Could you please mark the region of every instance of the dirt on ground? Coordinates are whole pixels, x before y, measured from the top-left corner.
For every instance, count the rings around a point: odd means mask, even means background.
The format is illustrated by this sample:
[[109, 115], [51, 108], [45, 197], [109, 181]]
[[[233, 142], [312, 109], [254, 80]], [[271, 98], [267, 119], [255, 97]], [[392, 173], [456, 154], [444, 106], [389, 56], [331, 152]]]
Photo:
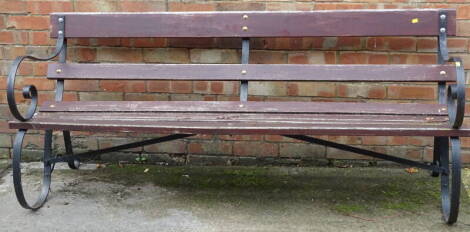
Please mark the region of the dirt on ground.
[[[459, 221], [455, 226], [448, 226], [441, 221], [440, 206], [439, 178], [432, 178], [427, 171], [409, 172], [402, 168], [258, 167], [172, 167], [141, 165], [101, 165], [89, 164], [80, 170], [71, 170], [59, 165], [53, 174], [53, 183], [48, 201], [43, 208], [35, 212], [23, 209], [17, 202], [13, 190], [11, 170], [7, 170], [0, 181], [0, 231], [192, 231], [397, 231], [470, 231], [470, 169], [464, 169], [462, 199]], [[23, 178], [26, 191], [32, 192], [40, 187], [41, 169], [36, 169], [37, 165], [32, 164], [25, 167]]]

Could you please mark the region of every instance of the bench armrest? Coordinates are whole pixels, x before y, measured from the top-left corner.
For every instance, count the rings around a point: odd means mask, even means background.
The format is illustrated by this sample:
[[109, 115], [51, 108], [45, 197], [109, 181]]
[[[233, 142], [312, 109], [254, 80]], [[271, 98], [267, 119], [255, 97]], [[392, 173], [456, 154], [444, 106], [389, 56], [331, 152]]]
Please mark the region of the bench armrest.
[[7, 85], [7, 100], [9, 108], [11, 113], [17, 120], [22, 121], [28, 121], [33, 117], [36, 110], [38, 101], [37, 90], [34, 85], [28, 85], [23, 87], [22, 91], [23, 97], [27, 99], [31, 99], [30, 105], [25, 116], [20, 113], [18, 109], [15, 97], [15, 82], [17, 71], [21, 63], [26, 59], [37, 61], [47, 61], [52, 59], [59, 55], [64, 48], [64, 37], [62, 36], [57, 39], [55, 52], [51, 55], [43, 58], [37, 57], [31, 55], [21, 56], [17, 57], [13, 62], [11, 66], [8, 74]]
[[456, 129], [460, 128], [462, 124], [464, 119], [465, 107], [465, 85], [466, 83], [464, 69], [462, 61], [460, 58], [450, 58], [448, 62], [454, 62], [456, 67], [456, 84], [452, 84], [448, 86], [447, 93], [447, 104], [449, 119], [450, 124], [452, 128]]

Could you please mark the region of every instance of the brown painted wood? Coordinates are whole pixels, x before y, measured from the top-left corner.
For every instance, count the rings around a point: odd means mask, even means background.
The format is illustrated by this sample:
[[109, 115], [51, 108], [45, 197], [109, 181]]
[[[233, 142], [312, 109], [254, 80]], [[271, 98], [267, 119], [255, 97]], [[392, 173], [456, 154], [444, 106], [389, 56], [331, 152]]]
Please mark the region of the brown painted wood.
[[[427, 36], [438, 35], [438, 9], [395, 9], [391, 10], [351, 10], [329, 11], [291, 12], [160, 12], [116, 13], [55, 13], [51, 15], [51, 22], [52, 26], [51, 37], [57, 37], [57, 18], [60, 14], [65, 16], [65, 36], [77, 38], [82, 37], [292, 37], [315, 36], [407, 36], [416, 35]], [[456, 30], [455, 17], [455, 9], [445, 9], [448, 13], [448, 35], [455, 35]], [[248, 16], [245, 20], [244, 15]], [[244, 25], [247, 29], [243, 30]]]
[[117, 132], [173, 133], [231, 134], [295, 134], [318, 135], [354, 135], [358, 136], [381, 135], [404, 136], [470, 136], [470, 128], [464, 127], [459, 130], [449, 129], [448, 120], [446, 116], [375, 115], [313, 114], [279, 114], [259, 113], [253, 114], [241, 113], [183, 113], [177, 112], [157, 114], [153, 113], [120, 112], [116, 113], [110, 112], [39, 112], [30, 122], [20, 122], [16, 121], [10, 122], [10, 129], [42, 129]]
[[[412, 81], [416, 82], [455, 81], [455, 66], [451, 65], [307, 65], [285, 64], [111, 64], [107, 63], [93, 64], [69, 63], [54, 63], [48, 65], [48, 78], [55, 79], [115, 79], [138, 80], [216, 80], [237, 81], [241, 80], [262, 81], [359, 81], [378, 81], [397, 82]], [[445, 71], [447, 75], [441, 75], [440, 71]]]
[[40, 108], [40, 112], [191, 112], [195, 113], [199, 112], [212, 113], [270, 113], [274, 114], [281, 113], [309, 113], [313, 114], [328, 113], [356, 114], [407, 115], [447, 115], [447, 105], [431, 104], [401, 103], [362, 103], [328, 102], [249, 102], [227, 101], [70, 101], [68, 102], [45, 102]]

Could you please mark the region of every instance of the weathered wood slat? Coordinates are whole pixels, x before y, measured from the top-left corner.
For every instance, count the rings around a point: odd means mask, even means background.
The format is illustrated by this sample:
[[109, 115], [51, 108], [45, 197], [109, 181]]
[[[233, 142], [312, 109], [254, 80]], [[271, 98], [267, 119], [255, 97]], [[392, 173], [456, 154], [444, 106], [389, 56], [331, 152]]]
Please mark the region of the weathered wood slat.
[[105, 112], [105, 114], [102, 112], [42, 112], [36, 116], [36, 119], [47, 119], [51, 117], [58, 120], [67, 120], [71, 118], [79, 118], [82, 120], [94, 120], [97, 118], [103, 119], [108, 118], [113, 118], [113, 120], [132, 121], [152, 121], [156, 120], [161, 121], [181, 121], [185, 120], [194, 121], [219, 121], [222, 119], [226, 121], [234, 120], [239, 121], [263, 121], [267, 120], [274, 121], [285, 121], [286, 117], [291, 122], [308, 122], [329, 123], [339, 121], [347, 121], [353, 123], [401, 123], [405, 122], [410, 123], [438, 123], [448, 121], [448, 117], [441, 115], [381, 115], [380, 117], [372, 118], [367, 114], [334, 114], [333, 118], [331, 114], [306, 114], [284, 113], [270, 114], [272, 113], [222, 113], [168, 112]]
[[[333, 11], [289, 12], [181, 12], [117, 13], [55, 13], [51, 15], [51, 22], [52, 26], [51, 37], [57, 37], [57, 17], [65, 14], [65, 37], [85, 37], [246, 37], [292, 37], [315, 36], [395, 36], [418, 35], [427, 36], [438, 35], [438, 9], [409, 9], [395, 10], [355, 10]], [[448, 16], [448, 35], [455, 35], [456, 30], [455, 19], [455, 10], [447, 8]]]
[[[241, 80], [264, 81], [378, 81], [397, 82], [412, 81], [416, 82], [455, 81], [455, 67], [452, 65], [305, 65], [283, 64], [103, 64], [86, 64], [72, 63], [66, 64], [54, 63], [48, 65], [48, 78], [55, 79], [116, 79], [139, 80], [224, 80], [238, 81]], [[446, 75], [440, 75], [441, 71], [445, 71]]]
[[432, 117], [426, 116], [368, 115], [354, 115], [334, 114], [324, 115], [310, 114], [306, 115], [294, 114], [233, 114], [221, 113], [217, 114], [205, 113], [196, 114], [195, 118], [187, 117], [191, 114], [175, 112], [162, 115], [155, 113], [137, 113], [133, 112], [123, 113], [116, 113], [104, 112], [100, 113], [88, 112], [39, 112], [35, 118], [28, 122], [10, 121], [10, 128], [69, 130], [105, 132], [135, 132], [158, 133], [191, 133], [214, 134], [296, 134], [319, 135], [353, 135], [357, 136], [380, 135], [421, 136], [470, 136], [470, 128], [465, 127], [459, 130], [449, 129], [447, 117], [443, 116], [436, 116]]
[[328, 102], [249, 102], [227, 101], [127, 101], [70, 101], [68, 102], [45, 102], [40, 108], [40, 112], [176, 112], [221, 113], [270, 113], [274, 114], [283, 113], [295, 114], [304, 113], [319, 114], [323, 113], [362, 114], [399, 115], [447, 115], [447, 110], [446, 105], [434, 104], [394, 103], [362, 103]]

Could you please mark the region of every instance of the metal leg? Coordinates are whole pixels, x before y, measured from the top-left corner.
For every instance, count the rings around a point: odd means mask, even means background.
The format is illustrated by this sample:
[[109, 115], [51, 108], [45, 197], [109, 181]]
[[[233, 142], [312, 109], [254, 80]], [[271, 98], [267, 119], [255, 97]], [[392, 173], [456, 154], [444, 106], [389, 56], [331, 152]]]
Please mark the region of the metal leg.
[[[440, 161], [440, 157], [443, 156], [449, 157], [449, 139], [446, 137], [434, 137], [433, 160], [433, 165], [438, 165]], [[440, 172], [436, 171], [431, 171], [431, 176], [434, 177], [438, 177], [440, 174]]]
[[[63, 131], [64, 142], [67, 156], [68, 155], [73, 155], [73, 150], [71, 140], [70, 131]], [[80, 160], [77, 158], [75, 159], [67, 161], [69, 168], [74, 169], [79, 169], [80, 164]]]
[[458, 217], [460, 199], [461, 183], [461, 171], [460, 148], [460, 141], [458, 137], [450, 137], [451, 153], [451, 159], [452, 163], [449, 165], [449, 158], [448, 154], [441, 154], [439, 164], [444, 170], [441, 174], [441, 192], [442, 208], [443, 220], [448, 224], [452, 224], [456, 222]]
[[50, 159], [52, 151], [52, 130], [47, 130], [45, 134], [44, 149], [43, 161], [44, 167], [42, 186], [40, 194], [38, 198], [34, 204], [30, 205], [26, 200], [24, 196], [21, 178], [21, 157], [23, 140], [27, 130], [23, 129], [20, 129], [17, 134], [13, 146], [13, 159], [12, 163], [13, 175], [13, 180], [15, 192], [18, 201], [23, 208], [34, 210], [41, 208], [46, 201], [49, 192], [51, 181], [51, 175], [52, 169], [50, 163], [45, 161]]

